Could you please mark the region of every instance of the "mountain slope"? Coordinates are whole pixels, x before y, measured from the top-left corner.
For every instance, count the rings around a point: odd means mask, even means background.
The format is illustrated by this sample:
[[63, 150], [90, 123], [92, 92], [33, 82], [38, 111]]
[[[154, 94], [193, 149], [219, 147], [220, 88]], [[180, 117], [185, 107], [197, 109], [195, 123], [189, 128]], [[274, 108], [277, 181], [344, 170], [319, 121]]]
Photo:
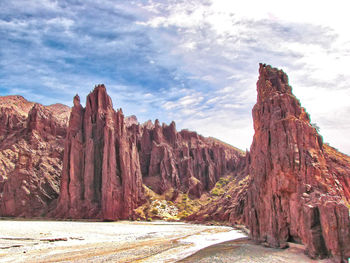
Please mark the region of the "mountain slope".
[[[0, 97], [0, 166], [0, 216], [20, 216], [31, 217], [40, 216], [46, 213], [50, 204], [58, 197], [59, 191], [60, 177], [62, 166], [63, 149], [62, 145], [65, 137], [66, 129], [70, 108], [63, 105], [45, 106], [27, 101], [22, 96], [8, 96], [4, 97]], [[55, 110], [60, 107], [60, 114]]]

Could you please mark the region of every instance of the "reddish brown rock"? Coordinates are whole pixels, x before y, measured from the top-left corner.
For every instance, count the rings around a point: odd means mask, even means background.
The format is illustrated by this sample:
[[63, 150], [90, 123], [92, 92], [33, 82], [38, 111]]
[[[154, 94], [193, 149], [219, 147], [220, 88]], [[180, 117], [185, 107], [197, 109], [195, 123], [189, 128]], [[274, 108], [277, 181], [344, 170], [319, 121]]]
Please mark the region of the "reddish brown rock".
[[154, 124], [148, 122], [143, 125], [138, 124], [136, 117], [132, 116], [125, 120], [122, 111], [114, 112], [110, 98], [107, 94], [104, 85], [99, 85], [87, 98], [87, 105], [85, 109], [80, 105], [79, 97], [75, 97], [65, 144], [65, 153], [60, 196], [55, 215], [57, 217], [116, 219], [124, 219], [133, 217], [133, 210], [143, 202], [143, 184], [160, 194], [170, 189], [174, 189], [199, 197], [203, 192], [211, 189], [219, 178], [226, 173], [235, 169], [237, 164], [241, 160], [241, 155], [237, 149], [211, 138], [204, 138], [192, 132], [186, 131], [177, 132], [174, 121], [169, 125], [160, 125], [157, 119]]
[[65, 147], [64, 164], [62, 176], [61, 192], [56, 211], [56, 217], [80, 218], [99, 218], [112, 220], [129, 218], [134, 210], [142, 201], [143, 193], [141, 172], [138, 157], [136, 142], [128, 135], [122, 111], [116, 112], [113, 108], [111, 100], [107, 94], [104, 85], [99, 85], [88, 96], [85, 110], [80, 104], [79, 96], [74, 97], [74, 106], [71, 114]]
[[[193, 221], [203, 223], [209, 221], [221, 222], [223, 223], [237, 226], [245, 224], [245, 211], [247, 200], [247, 196], [250, 179], [248, 172], [248, 166], [249, 152], [244, 153], [242, 151], [240, 161], [234, 170], [225, 177], [220, 179], [213, 191], [209, 192], [206, 198], [211, 199], [207, 204], [203, 205], [198, 211], [186, 218], [187, 221]], [[215, 189], [219, 191], [215, 194]]]
[[[63, 105], [44, 106], [26, 101], [22, 96], [8, 96], [4, 97], [0, 97], [0, 119], [1, 123], [0, 156], [0, 171], [1, 175], [0, 180], [0, 216], [22, 216], [29, 217], [42, 216], [46, 214], [50, 205], [58, 197], [63, 154], [63, 144], [70, 108]], [[59, 114], [54, 110], [59, 107], [61, 109]]]
[[309, 117], [291, 91], [287, 76], [283, 71], [261, 64], [259, 71], [260, 75], [257, 84], [258, 98], [253, 110], [253, 116], [255, 133], [249, 156], [249, 170], [251, 181], [248, 192], [246, 215], [251, 237], [255, 240], [266, 243], [274, 247], [286, 247], [288, 242], [303, 243], [306, 247], [307, 253], [312, 257], [319, 257], [332, 256], [337, 260], [350, 258], [350, 227], [349, 210], [345, 205], [349, 200], [349, 163], [343, 155], [338, 153], [327, 146], [323, 145], [322, 138], [311, 124]]
[[169, 125], [160, 125], [158, 119], [153, 126], [149, 123], [142, 125], [140, 143], [140, 157], [141, 169], [143, 176], [143, 183], [159, 194], [163, 193], [171, 188], [177, 189], [196, 197], [200, 197], [202, 193], [208, 191], [213, 187], [220, 177], [230, 172], [235, 171], [242, 158], [242, 154], [238, 149], [212, 138], [204, 138], [196, 133], [185, 130], [177, 133], [174, 121]]

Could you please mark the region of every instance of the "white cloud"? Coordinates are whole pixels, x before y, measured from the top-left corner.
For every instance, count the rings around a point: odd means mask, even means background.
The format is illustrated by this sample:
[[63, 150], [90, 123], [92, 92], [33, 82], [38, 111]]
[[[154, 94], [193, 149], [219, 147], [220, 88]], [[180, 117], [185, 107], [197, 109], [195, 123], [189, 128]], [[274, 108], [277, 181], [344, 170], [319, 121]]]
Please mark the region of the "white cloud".
[[175, 119], [178, 128], [190, 128], [208, 136], [213, 136], [243, 149], [249, 148], [253, 133], [251, 110], [256, 100], [256, 83], [258, 75], [258, 63], [263, 62], [281, 68], [288, 73], [294, 92], [309, 112], [313, 121], [318, 123], [326, 141], [350, 154], [350, 142], [343, 138], [350, 132], [347, 118], [350, 111], [347, 103], [350, 99], [349, 87], [350, 79], [350, 45], [348, 1], [338, 0], [334, 2], [309, 0], [286, 2], [269, 0], [263, 1], [189, 0], [172, 1], [162, 0], [132, 1], [101, 1], [97, 4], [93, 1], [27, 1], [15, 0], [2, 5], [0, 12], [1, 53], [0, 68], [0, 91], [15, 92], [28, 95], [30, 100], [51, 101], [70, 101], [72, 96], [79, 92], [83, 103], [88, 92], [98, 83], [105, 83], [116, 108], [122, 107], [126, 115], [136, 114], [140, 121], [158, 118], [162, 121], [169, 122]]
[[[220, 124], [222, 118], [211, 118], [211, 112], [201, 107], [195, 108], [198, 112], [203, 111], [205, 117], [200, 120], [182, 118], [182, 125], [192, 127], [207, 134], [211, 126], [215, 127], [215, 133], [219, 138], [237, 145], [243, 141], [247, 143], [252, 132], [244, 132], [243, 139], [234, 140], [228, 131], [237, 131], [237, 123], [229, 120], [229, 116], [238, 115], [247, 123], [251, 123], [250, 111], [256, 99], [255, 90], [258, 62], [265, 62], [284, 69], [289, 75], [295, 93], [301, 100], [311, 114], [312, 119], [318, 122], [327, 141], [333, 129], [328, 123], [336, 124], [334, 119], [337, 115], [337, 128], [345, 134], [350, 131], [341, 124], [346, 116], [342, 112], [350, 98], [349, 89], [350, 75], [348, 71], [350, 64], [350, 38], [347, 27], [349, 21], [347, 1], [340, 1], [336, 4], [324, 1], [296, 1], [282, 4], [276, 1], [231, 1], [217, 0], [208, 2], [195, 1], [158, 4], [153, 10], [159, 10], [143, 24], [158, 28], [179, 27], [179, 39], [175, 41], [173, 53], [181, 60], [181, 67], [190, 75], [189, 80], [201, 80], [216, 86], [203, 100], [204, 104], [212, 106], [211, 111], [227, 116], [224, 127]], [[350, 154], [350, 148], [342, 147], [341, 140], [333, 138], [332, 142], [339, 148]], [[174, 102], [167, 102], [163, 105], [171, 112], [177, 107]], [[239, 124], [250, 130], [243, 122]], [[176, 114], [168, 113], [176, 119]], [[249, 114], [241, 112], [249, 110]]]

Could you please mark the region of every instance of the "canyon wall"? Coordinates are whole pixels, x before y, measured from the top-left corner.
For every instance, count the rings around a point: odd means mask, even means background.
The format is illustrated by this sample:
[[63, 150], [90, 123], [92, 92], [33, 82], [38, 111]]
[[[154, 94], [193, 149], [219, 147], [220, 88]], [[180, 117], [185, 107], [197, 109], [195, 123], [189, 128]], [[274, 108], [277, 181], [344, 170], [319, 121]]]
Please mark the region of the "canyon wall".
[[75, 96], [68, 129], [64, 153], [61, 191], [54, 217], [62, 218], [97, 218], [111, 220], [133, 218], [133, 210], [144, 202], [144, 186], [148, 187], [158, 194], [162, 194], [171, 189], [178, 191], [187, 192], [191, 195], [198, 197], [205, 191], [210, 190], [221, 176], [227, 172], [235, 169], [242, 159], [242, 153], [233, 147], [211, 138], [205, 138], [193, 132], [185, 130], [177, 133], [174, 121], [169, 125], [160, 125], [158, 120], [140, 125], [134, 116], [125, 120], [121, 110], [115, 111], [104, 85], [98, 85], [88, 96], [85, 110], [81, 105], [79, 97]]
[[57, 198], [59, 194], [59, 189], [62, 166], [63, 152], [62, 146], [64, 142], [70, 109], [69, 107], [59, 104], [48, 106], [33, 103], [26, 100], [20, 96], [8, 96], [0, 98], [0, 216], [25, 217], [32, 217], [41, 216], [47, 213], [49, 207]]
[[350, 165], [349, 158], [323, 143], [322, 138], [311, 124], [309, 116], [292, 93], [288, 81], [288, 77], [283, 71], [261, 64], [259, 71], [259, 79], [257, 83], [257, 102], [253, 109], [253, 116], [255, 133], [249, 156], [249, 173], [251, 179], [247, 196], [246, 218], [251, 237], [260, 242], [264, 242], [273, 247], [288, 247], [287, 241], [305, 244], [307, 253], [312, 257], [321, 257], [332, 256], [344, 260], [350, 256], [350, 229], [349, 208], [345, 206], [350, 202], [349, 196], [350, 178], [349, 169]]
[[85, 109], [81, 106], [79, 97], [75, 96], [65, 143], [61, 189], [58, 205], [55, 213], [55, 217], [84, 218], [102, 218], [107, 220], [129, 218], [133, 210], [141, 203], [143, 195], [142, 179], [138, 157], [136, 141], [128, 135], [122, 110], [115, 111], [110, 98], [107, 94], [104, 85], [99, 85], [87, 97]]
[[251, 238], [266, 245], [283, 248], [292, 243], [304, 244], [307, 254], [314, 258], [332, 257], [340, 261], [350, 257], [350, 157], [341, 153], [324, 142], [317, 130], [310, 122], [310, 117], [293, 94], [286, 75], [283, 71], [261, 64], [259, 70], [259, 79], [257, 83], [257, 102], [253, 109], [254, 128], [255, 132], [250, 151], [245, 153], [214, 138], [207, 138], [187, 130], [177, 131], [175, 123], [161, 125], [158, 121], [140, 124], [135, 116], [125, 118], [121, 109], [115, 111], [104, 85], [98, 85], [87, 97], [85, 108], [81, 106], [79, 95], [74, 97], [72, 109], [60, 104], [45, 106], [27, 101], [19, 96], [0, 97], [0, 216], [27, 217], [46, 216], [60, 218], [82, 218], [112, 220], [123, 219], [135, 219], [134, 209], [147, 201], [145, 193], [148, 188], [160, 195], [173, 194], [174, 200], [179, 192], [184, 193], [195, 199], [206, 195], [211, 200], [187, 219], [203, 222], [213, 220], [247, 225]]

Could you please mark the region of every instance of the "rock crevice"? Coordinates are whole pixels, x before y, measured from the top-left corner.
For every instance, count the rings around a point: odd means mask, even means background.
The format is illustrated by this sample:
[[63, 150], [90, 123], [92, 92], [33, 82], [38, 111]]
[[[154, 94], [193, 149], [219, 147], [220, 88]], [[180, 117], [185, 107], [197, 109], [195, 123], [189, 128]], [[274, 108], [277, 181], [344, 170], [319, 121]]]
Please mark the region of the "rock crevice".
[[328, 168], [333, 167], [328, 154], [330, 147], [323, 144], [322, 138], [311, 124], [309, 116], [292, 93], [288, 81], [288, 77], [283, 71], [264, 65], [260, 65], [257, 87], [258, 96], [257, 103], [253, 109], [253, 116], [255, 133], [250, 152], [250, 159], [249, 172], [251, 179], [247, 197], [246, 217], [251, 236], [254, 240], [265, 242], [274, 247], [286, 247], [288, 241], [302, 242], [306, 247], [307, 253], [312, 257], [335, 256], [343, 259], [350, 256], [350, 228], [349, 211], [344, 202], [350, 202], [348, 195], [349, 187], [345, 184], [340, 187], [335, 186], [336, 181], [349, 181], [349, 174], [334, 172]]

